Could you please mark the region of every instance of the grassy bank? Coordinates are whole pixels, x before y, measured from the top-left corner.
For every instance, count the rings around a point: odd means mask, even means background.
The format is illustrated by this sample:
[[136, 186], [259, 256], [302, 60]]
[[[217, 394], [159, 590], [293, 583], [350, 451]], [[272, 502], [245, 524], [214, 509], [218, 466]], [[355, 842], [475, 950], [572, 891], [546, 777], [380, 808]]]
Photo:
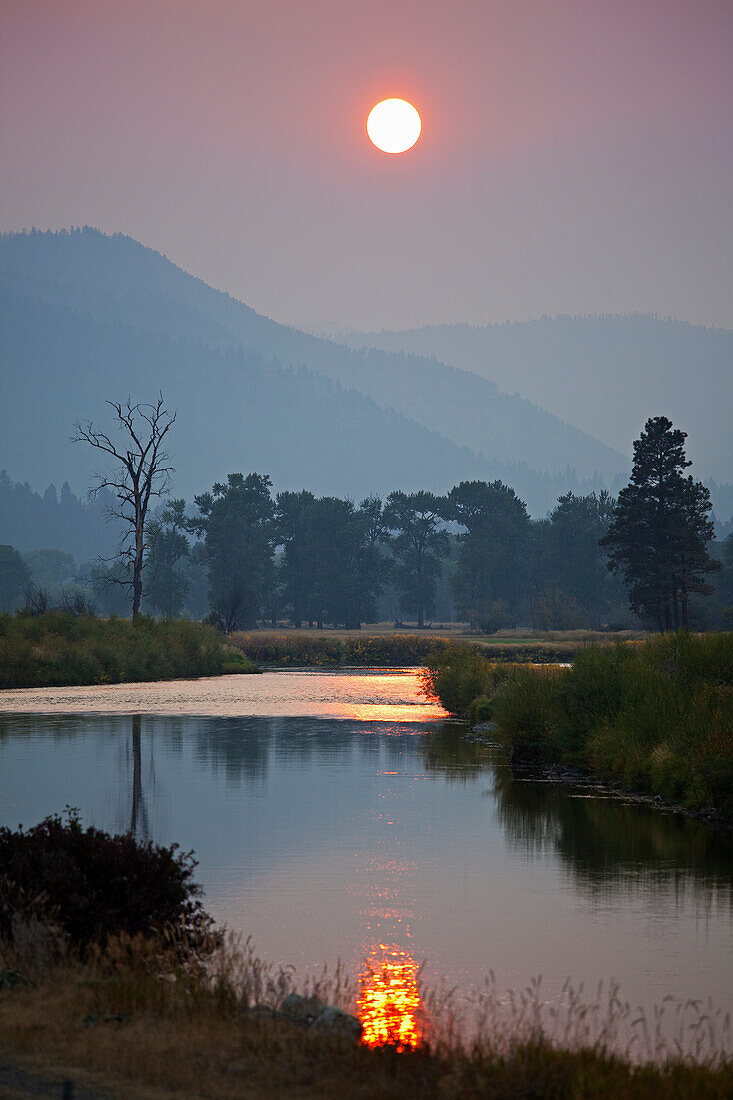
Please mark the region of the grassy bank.
[[693, 809], [713, 809], [733, 814], [733, 633], [700, 635], [676, 634], [656, 637], [641, 643], [603, 648], [592, 644], [579, 652], [571, 669], [537, 668], [494, 664], [475, 651], [461, 649], [432, 663], [429, 684], [447, 709], [476, 721], [493, 719], [496, 737], [506, 748], [513, 763], [563, 764], [621, 784], [624, 789], [646, 792]]
[[[724, 1098], [733, 1087], [729, 1023], [716, 1008], [693, 1003], [658, 1006], [650, 1016], [624, 1002], [614, 985], [590, 1004], [568, 982], [554, 1004], [536, 981], [515, 996], [499, 992], [492, 979], [462, 1012], [451, 992], [426, 992], [419, 968], [406, 968], [385, 956], [384, 969], [366, 967], [356, 984], [342, 966], [299, 983], [293, 968], [269, 965], [257, 957], [251, 944], [214, 927], [201, 904], [193, 854], [85, 827], [71, 810], [65, 818], [51, 817], [29, 830], [0, 829], [0, 1095], [15, 1095], [14, 1084], [36, 1095], [59, 1094], [49, 1083], [67, 1078], [85, 1096], [222, 1098], [288, 1096], [307, 1098], [474, 1098], [541, 1097], [547, 1100], [617, 1096], [646, 1098]], [[358, 1010], [363, 1024], [347, 1015]]]
[[448, 650], [452, 643], [445, 639], [429, 635], [396, 633], [388, 634], [317, 632], [284, 631], [280, 632], [253, 631], [232, 633], [228, 640], [256, 665], [267, 665], [323, 668], [353, 665], [398, 667], [421, 666]]
[[256, 667], [237, 649], [228, 644], [214, 628], [181, 620], [157, 620], [144, 616], [134, 621], [119, 618], [102, 619], [91, 616], [72, 616], [55, 611], [36, 616], [0, 614], [0, 688], [17, 688], [150, 681], [216, 675], [233, 672], [257, 672]]
[[0, 970], [0, 1052], [3, 1061], [35, 1073], [67, 1078], [97, 1094], [137, 1098], [157, 1096], [206, 1097], [216, 1100], [286, 1096], [340, 1100], [345, 1096], [390, 1100], [432, 1097], [459, 1100], [541, 1097], [545, 1100], [590, 1100], [621, 1096], [639, 1100], [721, 1100], [733, 1091], [733, 1063], [722, 1055], [681, 1057], [638, 1065], [604, 1047], [603, 1042], [551, 1041], [527, 1020], [515, 1032], [492, 1033], [490, 1027], [470, 1047], [441, 1036], [400, 1053], [392, 1046], [370, 1048], [348, 1037], [312, 1029], [249, 1011], [254, 1003], [277, 1001], [277, 991], [288, 978], [241, 952], [225, 952], [208, 968], [172, 966], [158, 943], [136, 939], [110, 944], [106, 952], [82, 964], [69, 962], [35, 975], [31, 986], [18, 971]]
[[381, 626], [357, 631], [321, 630], [298, 631], [294, 630], [235, 632], [228, 639], [257, 665], [268, 665], [324, 668], [352, 665], [381, 665], [389, 667], [416, 667], [432, 663], [457, 646], [481, 653], [496, 661], [545, 663], [570, 662], [584, 645], [591, 641], [601, 641], [607, 645], [612, 644], [613, 636], [580, 631], [556, 632], [510, 632], [488, 637], [472, 635], [453, 629], [430, 630], [413, 633]]

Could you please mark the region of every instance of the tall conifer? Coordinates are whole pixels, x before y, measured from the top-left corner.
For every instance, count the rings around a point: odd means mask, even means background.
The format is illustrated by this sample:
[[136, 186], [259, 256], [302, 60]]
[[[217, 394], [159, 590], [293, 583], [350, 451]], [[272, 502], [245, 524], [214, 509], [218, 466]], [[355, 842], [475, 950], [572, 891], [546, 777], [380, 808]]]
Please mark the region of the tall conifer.
[[656, 622], [660, 630], [688, 628], [688, 603], [690, 592], [709, 593], [713, 589], [704, 583], [705, 576], [719, 568], [721, 563], [710, 559], [706, 548], [715, 533], [708, 515], [712, 507], [708, 488], [682, 472], [692, 464], [686, 457], [684, 447], [686, 433], [674, 428], [669, 418], [660, 416], [648, 419], [639, 439], [634, 442], [634, 459], [630, 484], [620, 492], [611, 525], [601, 544], [609, 548], [608, 568], [613, 572], [621, 571], [628, 587], [631, 608], [643, 618]]

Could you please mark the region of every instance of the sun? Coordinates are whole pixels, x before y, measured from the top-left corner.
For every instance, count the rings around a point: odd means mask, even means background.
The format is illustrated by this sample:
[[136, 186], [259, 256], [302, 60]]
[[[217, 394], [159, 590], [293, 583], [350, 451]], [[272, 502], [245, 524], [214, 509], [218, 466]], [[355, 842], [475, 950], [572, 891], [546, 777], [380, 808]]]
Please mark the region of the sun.
[[392, 154], [405, 152], [417, 142], [421, 132], [421, 121], [419, 113], [413, 105], [403, 99], [391, 98], [377, 103], [372, 109], [368, 117], [366, 127], [369, 138], [376, 147], [385, 152]]

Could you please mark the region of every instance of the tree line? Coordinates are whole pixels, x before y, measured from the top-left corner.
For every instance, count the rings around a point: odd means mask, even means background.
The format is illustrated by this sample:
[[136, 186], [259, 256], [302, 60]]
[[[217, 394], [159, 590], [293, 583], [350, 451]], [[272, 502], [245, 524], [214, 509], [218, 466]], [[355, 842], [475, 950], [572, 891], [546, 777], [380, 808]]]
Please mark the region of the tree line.
[[[204, 614], [226, 632], [289, 620], [293, 625], [358, 627], [363, 623], [403, 617], [422, 627], [439, 611], [484, 632], [522, 625], [545, 629], [645, 625], [662, 630], [693, 625], [724, 625], [705, 616], [704, 597], [714, 591], [706, 578], [722, 566], [708, 551], [713, 536], [708, 489], [685, 474], [684, 434], [663, 417], [650, 418], [635, 445], [631, 481], [615, 501], [608, 492], [563, 495], [545, 519], [531, 520], [524, 502], [504, 482], [463, 481], [441, 496], [426, 490], [369, 497], [360, 502], [303, 491], [274, 492], [268, 475], [233, 473], [192, 500], [175, 499], [147, 514], [151, 499], [166, 489], [172, 469], [160, 444], [174, 421], [160, 400], [153, 406], [112, 405], [122, 427], [138, 448], [112, 447], [108, 436], [86, 426], [77, 437], [122, 459], [122, 471], [101, 479], [97, 490], [113, 487], [122, 498], [127, 537], [118, 560], [96, 568], [96, 589], [130, 586], [135, 614], [143, 606], [161, 615]], [[733, 537], [723, 545], [724, 569], [719, 581], [718, 619], [726, 617], [722, 605], [733, 603]]]

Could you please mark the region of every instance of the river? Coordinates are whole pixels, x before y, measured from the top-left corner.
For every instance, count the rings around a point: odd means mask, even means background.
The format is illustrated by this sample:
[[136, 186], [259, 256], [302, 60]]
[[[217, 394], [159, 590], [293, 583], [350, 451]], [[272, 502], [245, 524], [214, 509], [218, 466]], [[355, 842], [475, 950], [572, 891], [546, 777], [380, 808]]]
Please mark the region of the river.
[[217, 921], [251, 936], [260, 957], [294, 965], [302, 976], [339, 961], [354, 976], [387, 964], [407, 985], [414, 984], [416, 966], [424, 961], [423, 984], [456, 986], [455, 1003], [466, 1006], [491, 971], [498, 989], [522, 989], [541, 975], [539, 1000], [548, 1005], [568, 997], [566, 978], [593, 1001], [598, 983], [618, 982], [622, 998], [651, 1012], [664, 998], [710, 1000], [719, 1013], [733, 1009], [733, 853], [729, 841], [698, 822], [594, 793], [514, 778], [495, 751], [464, 740], [465, 731], [422, 695], [416, 670], [349, 670], [336, 672], [288, 671], [167, 683], [0, 692], [0, 825], [31, 826], [47, 815], [75, 806], [86, 823], [196, 850], [206, 907]]

